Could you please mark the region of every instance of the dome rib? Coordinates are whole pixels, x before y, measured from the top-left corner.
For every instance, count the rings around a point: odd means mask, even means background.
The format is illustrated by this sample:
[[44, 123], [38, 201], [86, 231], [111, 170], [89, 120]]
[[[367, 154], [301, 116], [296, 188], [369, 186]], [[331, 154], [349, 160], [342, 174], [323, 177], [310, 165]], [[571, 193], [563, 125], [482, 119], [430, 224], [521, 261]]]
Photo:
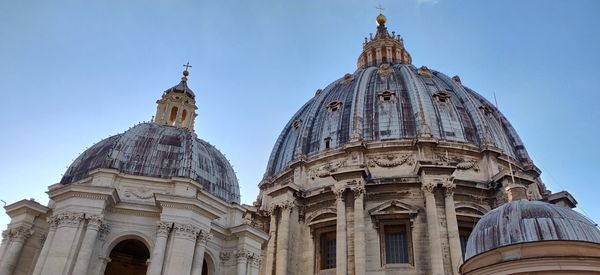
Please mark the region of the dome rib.
[[124, 174], [163, 178], [182, 177], [191, 179], [199, 183], [208, 192], [229, 202], [240, 202], [239, 187], [235, 173], [228, 161], [215, 147], [196, 137], [192, 132], [185, 128], [166, 126], [153, 123], [141, 123], [122, 133], [103, 140], [88, 149], [77, 158], [69, 168], [61, 180], [60, 184], [69, 184], [86, 178], [92, 170], [100, 168], [115, 169]]
[[503, 205], [485, 214], [474, 228], [468, 240], [465, 255], [465, 260], [482, 253], [501, 247], [521, 243], [558, 240], [567, 241], [580, 241], [596, 243], [600, 243], [600, 232], [594, 223], [584, 216], [568, 208], [539, 201], [518, 200]]
[[[271, 154], [265, 176], [270, 177], [275, 176], [287, 169], [291, 160], [300, 155], [311, 156], [325, 151], [325, 138], [330, 138], [330, 149], [340, 148], [353, 139], [361, 139], [366, 142], [377, 141], [413, 139], [420, 135], [431, 136], [442, 140], [472, 144], [476, 146], [491, 145], [496, 146], [510, 156], [518, 158], [521, 162], [530, 162], [523, 144], [510, 124], [498, 110], [480, 95], [461, 84], [459, 79], [452, 79], [441, 73], [424, 68], [418, 69], [410, 64], [396, 64], [392, 66], [384, 64], [379, 67], [366, 67], [333, 82], [303, 105], [287, 124], [278, 138]], [[330, 111], [327, 105], [337, 101], [342, 104], [338, 111]], [[436, 98], [441, 92], [450, 98], [442, 102]], [[388, 90], [388, 97], [394, 97], [391, 101], [382, 98], [380, 94]], [[302, 121], [299, 128], [294, 128], [293, 124], [297, 119]], [[488, 110], [481, 110], [485, 105]]]

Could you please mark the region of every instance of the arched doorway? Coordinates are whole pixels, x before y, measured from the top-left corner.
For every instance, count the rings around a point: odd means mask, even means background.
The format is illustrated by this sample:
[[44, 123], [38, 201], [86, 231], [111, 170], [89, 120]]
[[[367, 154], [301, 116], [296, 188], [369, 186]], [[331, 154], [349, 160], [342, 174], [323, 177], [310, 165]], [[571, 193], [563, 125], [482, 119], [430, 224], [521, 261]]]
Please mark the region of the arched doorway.
[[202, 275], [213, 275], [217, 274], [215, 268], [214, 261], [213, 261], [211, 256], [207, 253], [204, 254], [204, 259], [202, 267]]
[[150, 254], [148, 249], [144, 243], [138, 240], [132, 239], [128, 239], [118, 243], [112, 250], [109, 257], [111, 260], [107, 265], [104, 275], [116, 275], [120, 274], [135, 275], [145, 275], [147, 268], [147, 261], [149, 258]]

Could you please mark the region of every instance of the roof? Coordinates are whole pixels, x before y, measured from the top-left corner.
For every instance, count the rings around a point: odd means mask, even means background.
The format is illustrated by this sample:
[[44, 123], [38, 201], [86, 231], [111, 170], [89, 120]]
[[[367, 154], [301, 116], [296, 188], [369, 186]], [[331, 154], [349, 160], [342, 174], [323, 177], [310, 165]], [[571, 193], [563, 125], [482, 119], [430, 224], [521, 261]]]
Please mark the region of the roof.
[[120, 134], [109, 137], [97, 143], [85, 151], [73, 162], [64, 175], [60, 183], [69, 184], [84, 178], [94, 169], [103, 168], [115, 169], [122, 173], [128, 174], [162, 178], [180, 177], [189, 178], [197, 182], [208, 192], [229, 202], [240, 202], [239, 187], [235, 173], [229, 162], [216, 148], [205, 141], [196, 137], [194, 133], [187, 129], [151, 123], [141, 123]]
[[518, 200], [503, 205], [485, 214], [474, 228], [468, 240], [465, 255], [466, 259], [496, 248], [515, 244], [542, 241], [556, 240], [581, 241], [595, 243], [600, 243], [600, 232], [594, 223], [579, 213], [569, 208], [539, 201]]
[[310, 157], [332, 149], [341, 148], [353, 138], [367, 142], [409, 139], [415, 139], [421, 134], [427, 134], [438, 139], [476, 145], [493, 145], [508, 155], [524, 163], [531, 162], [523, 144], [513, 127], [499, 110], [482, 96], [467, 87], [462, 85], [458, 77], [451, 78], [441, 73], [424, 67], [418, 68], [410, 64], [384, 64], [360, 69], [337, 80], [315, 94], [289, 121], [281, 133], [272, 151], [265, 176], [275, 176], [286, 169], [293, 157], [303, 155]]

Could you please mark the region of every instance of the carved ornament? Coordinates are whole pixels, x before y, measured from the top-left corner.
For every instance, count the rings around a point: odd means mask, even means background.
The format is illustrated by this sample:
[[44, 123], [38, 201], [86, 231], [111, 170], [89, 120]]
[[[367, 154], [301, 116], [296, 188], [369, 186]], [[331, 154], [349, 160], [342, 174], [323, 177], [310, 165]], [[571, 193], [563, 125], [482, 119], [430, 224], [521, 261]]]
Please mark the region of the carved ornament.
[[19, 227], [9, 228], [4, 232], [8, 231], [5, 236], [10, 240], [23, 242], [30, 237], [31, 237], [34, 232], [34, 230], [29, 226], [17, 226]]
[[336, 171], [345, 165], [345, 161], [337, 161], [339, 162], [334, 162], [328, 163], [315, 169], [310, 170], [309, 174], [311, 179], [314, 180], [316, 177], [323, 178], [330, 176], [330, 174]]
[[389, 168], [399, 166], [405, 164], [412, 166], [414, 162], [412, 154], [388, 154], [386, 155], [377, 156], [369, 158], [368, 165], [371, 167], [379, 166], [380, 167]]
[[462, 170], [467, 170], [472, 169], [475, 171], [479, 171], [478, 161], [477, 160], [467, 159], [460, 157], [454, 156], [450, 156], [446, 155], [437, 155], [437, 159], [440, 163], [441, 164], [448, 165], [452, 165], [456, 166], [457, 169]]
[[352, 74], [346, 73], [348, 74], [345, 74], [341, 82], [339, 82], [343, 85], [347, 84], [353, 81], [354, 80], [354, 76]]
[[377, 72], [382, 79], [384, 79], [388, 77], [394, 72], [393, 68], [390, 64], [384, 63], [385, 64], [381, 64], [378, 69]]
[[54, 221], [57, 225], [58, 227], [65, 226], [70, 226], [74, 227], [78, 226], [83, 219], [84, 218], [82, 213], [78, 213], [66, 212], [65, 213], [61, 213], [53, 216]]
[[182, 237], [191, 240], [195, 240], [197, 236], [200, 231], [198, 228], [190, 224], [188, 224], [174, 223], [173, 228], [172, 230], [176, 237], [177, 236]]
[[433, 193], [434, 189], [436, 186], [436, 184], [432, 183], [423, 183], [421, 187], [421, 190], [424, 192]]
[[212, 234], [206, 231], [203, 230], [198, 234], [197, 241], [199, 244], [206, 245], [206, 244], [213, 236]]
[[220, 252], [219, 257], [222, 263], [226, 263], [227, 262], [231, 259], [232, 253], [231, 251], [222, 251], [224, 252]]

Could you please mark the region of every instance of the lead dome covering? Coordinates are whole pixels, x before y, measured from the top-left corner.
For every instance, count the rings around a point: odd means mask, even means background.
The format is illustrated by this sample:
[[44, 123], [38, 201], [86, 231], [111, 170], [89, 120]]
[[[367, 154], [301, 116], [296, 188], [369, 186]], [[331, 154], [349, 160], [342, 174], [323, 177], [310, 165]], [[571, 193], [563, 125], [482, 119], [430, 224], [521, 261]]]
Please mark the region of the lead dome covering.
[[600, 243], [600, 232], [594, 223], [579, 213], [569, 208], [540, 201], [517, 200], [503, 205], [485, 214], [476, 224], [468, 240], [465, 255], [465, 260], [474, 256], [499, 247], [521, 243], [556, 240], [571, 241], [580, 241], [596, 243]]
[[451, 78], [439, 72], [430, 70], [425, 67], [417, 68], [411, 64], [381, 64], [360, 69], [335, 81], [322, 90], [317, 91], [316, 95], [300, 108], [283, 129], [271, 153], [265, 176], [275, 176], [288, 168], [290, 162], [294, 157], [303, 155], [309, 158], [325, 151], [341, 148], [355, 136], [364, 142], [406, 140], [415, 139], [420, 133], [427, 132], [432, 136], [441, 140], [480, 146], [485, 144], [495, 146], [504, 153], [524, 163], [532, 163], [522, 142], [514, 129], [502, 113], [495, 106], [480, 95], [467, 87], [462, 85], [458, 77]]
[[240, 193], [237, 179], [233, 169], [228, 161], [215, 147], [203, 140], [198, 138], [189, 129], [160, 125], [153, 123], [141, 123], [120, 134], [109, 137], [97, 143], [85, 151], [73, 162], [64, 175], [60, 182], [62, 184], [69, 184], [87, 177], [90, 171], [100, 168], [115, 169], [124, 174], [163, 178], [181, 177], [191, 179], [197, 182], [208, 192], [229, 202], [240, 202]]

